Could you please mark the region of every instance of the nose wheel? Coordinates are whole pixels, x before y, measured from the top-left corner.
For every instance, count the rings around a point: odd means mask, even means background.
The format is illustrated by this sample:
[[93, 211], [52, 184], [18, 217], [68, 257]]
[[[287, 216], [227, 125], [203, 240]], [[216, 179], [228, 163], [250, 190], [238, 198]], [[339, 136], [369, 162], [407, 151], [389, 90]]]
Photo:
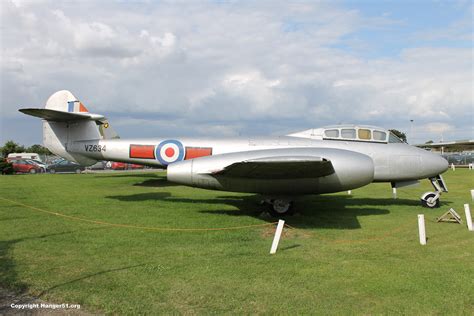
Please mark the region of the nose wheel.
[[429, 179], [431, 182], [433, 186], [436, 191], [434, 192], [427, 192], [421, 196], [421, 203], [423, 207], [432, 208], [436, 208], [440, 207], [440, 197], [442, 192], [448, 192], [447, 186], [443, 179], [441, 175], [437, 176]]
[[438, 192], [428, 192], [424, 194], [423, 194], [420, 200], [423, 207], [432, 208], [439, 208], [440, 206], [440, 193]]

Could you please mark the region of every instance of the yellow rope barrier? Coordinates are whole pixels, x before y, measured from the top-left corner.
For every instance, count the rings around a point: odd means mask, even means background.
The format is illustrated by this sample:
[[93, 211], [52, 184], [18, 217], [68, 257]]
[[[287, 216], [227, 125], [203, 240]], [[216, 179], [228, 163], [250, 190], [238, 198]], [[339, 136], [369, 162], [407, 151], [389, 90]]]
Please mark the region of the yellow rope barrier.
[[[0, 199], [32, 210], [73, 220], [95, 224], [114, 227], [128, 228], [155, 231], [178, 231], [187, 232], [212, 231], [235, 230], [276, 225], [279, 222], [273, 222], [269, 223], [239, 226], [216, 228], [180, 228], [158, 227], [152, 227], [133, 225], [112, 223], [95, 220], [87, 219], [55, 212], [49, 211], [42, 209], [16, 201], [0, 197]], [[317, 237], [328, 242], [336, 244], [366, 243], [369, 242], [382, 240], [404, 229], [413, 223], [410, 223], [391, 230], [379, 236], [355, 240], [345, 239], [333, 240], [319, 236]], [[290, 229], [297, 230], [298, 228], [286, 224], [284, 225]]]
[[90, 223], [115, 227], [128, 228], [148, 230], [157, 231], [183, 231], [187, 232], [198, 231], [213, 231], [232, 230], [245, 229], [249, 228], [258, 227], [269, 226], [277, 224], [278, 222], [240, 226], [217, 228], [178, 228], [156, 227], [139, 226], [137, 225], [119, 224], [106, 222], [95, 220], [87, 219], [55, 212], [49, 211], [19, 202], [0, 197], [0, 199], [9, 202], [13, 204], [19, 205], [29, 209], [48, 214], [58, 216], [72, 220], [80, 221]]

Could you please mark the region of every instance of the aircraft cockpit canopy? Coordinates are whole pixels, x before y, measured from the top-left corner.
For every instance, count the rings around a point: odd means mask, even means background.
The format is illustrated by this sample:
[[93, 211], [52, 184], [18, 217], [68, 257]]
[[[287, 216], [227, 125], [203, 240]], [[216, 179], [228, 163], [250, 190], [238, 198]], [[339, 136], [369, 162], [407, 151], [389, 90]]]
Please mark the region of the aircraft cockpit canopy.
[[355, 125], [339, 125], [337, 126], [329, 126], [321, 128], [313, 129], [308, 130], [288, 135], [288, 136], [310, 138], [316, 139], [333, 140], [353, 141], [364, 142], [389, 143], [404, 143], [398, 137], [388, 130], [378, 127], [373, 126]]

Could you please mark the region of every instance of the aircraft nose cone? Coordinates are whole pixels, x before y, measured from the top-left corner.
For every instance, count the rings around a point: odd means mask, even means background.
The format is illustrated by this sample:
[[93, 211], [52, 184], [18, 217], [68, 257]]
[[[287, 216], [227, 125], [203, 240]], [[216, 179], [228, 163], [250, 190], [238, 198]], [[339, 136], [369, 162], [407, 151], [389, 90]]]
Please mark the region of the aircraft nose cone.
[[437, 154], [429, 153], [429, 155], [426, 155], [423, 160], [425, 170], [427, 171], [428, 175], [428, 177], [433, 177], [440, 174], [444, 173], [448, 168], [449, 166], [447, 160], [445, 159], [441, 156]]

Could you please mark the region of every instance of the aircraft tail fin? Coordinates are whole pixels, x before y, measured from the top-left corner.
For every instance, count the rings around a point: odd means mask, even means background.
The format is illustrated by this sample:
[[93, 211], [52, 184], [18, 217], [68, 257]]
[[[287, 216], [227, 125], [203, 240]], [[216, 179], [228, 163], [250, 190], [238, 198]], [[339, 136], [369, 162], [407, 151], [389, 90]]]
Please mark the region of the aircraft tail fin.
[[43, 124], [43, 144], [52, 152], [66, 159], [86, 165], [95, 163], [95, 161], [87, 157], [74, 153], [69, 152], [68, 149], [73, 142], [79, 141], [108, 139], [119, 138], [117, 134], [111, 127], [107, 119], [102, 115], [90, 113], [86, 107], [70, 92], [66, 90], [62, 90], [55, 93], [49, 97], [44, 108], [27, 108], [18, 110], [22, 113], [44, 119]]

